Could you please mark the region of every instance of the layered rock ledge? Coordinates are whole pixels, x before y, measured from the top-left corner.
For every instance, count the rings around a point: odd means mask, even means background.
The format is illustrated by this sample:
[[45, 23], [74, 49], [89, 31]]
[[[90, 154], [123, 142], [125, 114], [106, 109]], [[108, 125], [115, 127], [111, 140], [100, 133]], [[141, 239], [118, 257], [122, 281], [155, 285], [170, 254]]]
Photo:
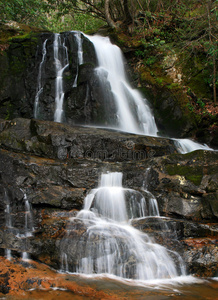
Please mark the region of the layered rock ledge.
[[[21, 256], [23, 252], [27, 252], [31, 257], [47, 264], [57, 269], [61, 269], [60, 245], [69, 225], [69, 219], [76, 216], [77, 212], [82, 208], [84, 198], [91, 189], [97, 186], [101, 173], [112, 171], [123, 172], [123, 186], [142, 192], [145, 187], [157, 198], [161, 215], [166, 217], [163, 221], [168, 225], [168, 229], [164, 231], [160, 223], [157, 223], [155, 218], [146, 218], [132, 221], [135, 227], [150, 234], [157, 241], [173, 251], [178, 251], [185, 260], [189, 273], [202, 276], [213, 276], [216, 272], [218, 265], [217, 236], [217, 218], [218, 214], [217, 203], [217, 152], [200, 150], [184, 155], [176, 153], [176, 149], [172, 140], [168, 139], [134, 135], [105, 129], [83, 127], [79, 126], [73, 127], [63, 124], [45, 121], [22, 119], [17, 118], [11, 121], [1, 121], [0, 126], [0, 196], [2, 200], [0, 204], [0, 252], [3, 256], [5, 249], [10, 249], [13, 256]], [[24, 231], [25, 207], [25, 196], [32, 206], [32, 211], [35, 229], [33, 235], [26, 239], [21, 237]], [[13, 225], [13, 229], [7, 228], [5, 212], [7, 202], [10, 203]], [[79, 237], [84, 231], [83, 225], [77, 222], [75, 226], [76, 233]]]

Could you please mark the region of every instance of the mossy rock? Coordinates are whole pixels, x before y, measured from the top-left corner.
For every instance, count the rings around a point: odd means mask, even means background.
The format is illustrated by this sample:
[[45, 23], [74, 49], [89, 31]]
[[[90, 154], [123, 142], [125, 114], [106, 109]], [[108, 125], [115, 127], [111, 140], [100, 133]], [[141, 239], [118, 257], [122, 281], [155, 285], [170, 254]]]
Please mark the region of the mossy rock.
[[193, 168], [192, 166], [185, 166], [177, 164], [178, 165], [167, 165], [165, 166], [168, 174], [172, 176], [173, 175], [178, 175], [183, 176], [187, 179], [185, 180], [189, 180], [196, 185], [200, 185], [203, 175], [203, 168], [198, 166]]
[[196, 185], [199, 186], [201, 183], [203, 176], [210, 174], [210, 176], [217, 174], [217, 165], [212, 162], [217, 161], [217, 152], [197, 150], [183, 155], [179, 154], [172, 154], [165, 159], [164, 163], [164, 167], [167, 173], [171, 176], [177, 175], [186, 177], [185, 179], [190, 181]]

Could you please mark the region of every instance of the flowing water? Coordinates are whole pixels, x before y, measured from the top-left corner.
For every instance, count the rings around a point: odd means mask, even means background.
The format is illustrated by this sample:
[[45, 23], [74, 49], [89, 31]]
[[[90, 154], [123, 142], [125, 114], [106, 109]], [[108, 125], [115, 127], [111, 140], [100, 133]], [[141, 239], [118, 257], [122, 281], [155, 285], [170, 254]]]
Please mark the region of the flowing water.
[[62, 122], [64, 118], [64, 112], [63, 105], [64, 99], [63, 78], [63, 74], [65, 70], [69, 65], [68, 54], [67, 48], [65, 45], [65, 39], [62, 43], [60, 34], [55, 34], [54, 37], [53, 50], [54, 48], [54, 59], [56, 70], [55, 91], [55, 105], [54, 121], [57, 122]]
[[80, 65], [83, 64], [83, 52], [82, 45], [81, 32], [77, 31], [73, 31], [74, 35], [75, 35], [78, 48], [77, 54], [78, 56], [78, 58], [77, 71], [73, 85], [73, 87], [77, 87], [77, 83], [79, 68]]
[[[24, 237], [26, 242], [29, 237], [33, 236], [34, 229], [33, 222], [33, 218], [31, 206], [27, 198], [26, 194], [24, 194], [25, 208], [25, 217], [24, 232], [23, 237]], [[22, 253], [22, 257], [24, 261], [25, 260], [29, 259], [29, 255], [26, 251]]]
[[177, 148], [178, 152], [179, 152], [183, 154], [197, 150], [214, 150], [206, 145], [203, 145], [189, 139], [174, 139], [174, 142]]
[[[157, 136], [157, 127], [155, 123], [154, 118], [146, 100], [142, 98], [141, 94], [136, 90], [133, 89], [128, 82], [125, 71], [123, 57], [120, 48], [112, 44], [111, 43], [108, 37], [94, 36], [86, 36], [93, 44], [95, 48], [99, 65], [96, 71], [100, 78], [105, 76], [101, 76], [106, 72], [107, 76], [107, 81], [109, 82], [116, 106], [117, 110], [116, 115], [117, 115], [118, 129], [132, 133], [137, 133]], [[105, 84], [103, 80], [101, 84]]]
[[43, 42], [42, 51], [42, 59], [40, 63], [39, 68], [37, 82], [37, 87], [35, 99], [34, 108], [34, 118], [39, 118], [40, 115], [39, 110], [39, 104], [40, 96], [43, 92], [43, 69], [46, 59], [47, 50], [46, 49], [47, 39]]
[[[154, 117], [146, 99], [136, 90], [131, 87], [126, 76], [122, 54], [121, 50], [116, 45], [112, 45], [108, 37], [94, 36], [85, 36], [91, 40], [95, 48], [99, 64], [97, 71], [100, 78], [105, 70], [107, 74], [107, 80], [110, 84], [117, 108], [118, 129], [128, 132], [138, 134], [157, 136], [158, 132]], [[198, 149], [213, 150], [206, 145], [202, 145], [189, 139], [174, 139], [176, 147], [180, 153], [187, 153]], [[101, 84], [105, 84], [103, 80]]]
[[[29, 202], [25, 193], [24, 192], [24, 224], [23, 228], [18, 228], [12, 223], [15, 223], [12, 218], [12, 215], [21, 214], [23, 215], [23, 211], [18, 211], [17, 214], [13, 213], [12, 208], [10, 203], [10, 199], [8, 195], [7, 190], [5, 190], [4, 193], [4, 201], [6, 206], [5, 211], [5, 223], [6, 229], [9, 233], [13, 233], [17, 238], [22, 239], [23, 243], [24, 244], [26, 249], [28, 248], [27, 243], [29, 237], [33, 236], [34, 228], [34, 223], [32, 211], [31, 206]], [[5, 255], [8, 260], [11, 260], [12, 258], [11, 250], [9, 249], [5, 249]], [[29, 254], [25, 251], [23, 252], [22, 253], [22, 259], [29, 259]]]
[[[77, 62], [75, 78], [72, 83], [72, 87], [76, 88], [79, 70], [79, 66], [84, 63], [83, 56], [82, 37], [88, 38], [93, 43], [98, 61], [98, 66], [96, 70], [100, 83], [104, 92], [105, 99], [111, 99], [107, 95], [107, 93], [111, 94], [115, 103], [116, 111], [113, 117], [113, 125], [110, 120], [106, 120], [108, 127], [118, 129], [125, 132], [153, 136], [158, 136], [158, 129], [152, 112], [146, 99], [142, 97], [138, 90], [132, 88], [127, 79], [123, 57], [120, 48], [110, 42], [109, 38], [96, 35], [92, 36], [85, 35], [77, 31], [72, 31], [76, 41], [77, 46]], [[63, 73], [69, 67], [68, 50], [65, 44], [65, 40], [62, 35], [56, 33], [54, 36], [53, 46], [54, 62], [56, 72], [55, 87], [55, 104], [54, 121], [59, 122], [63, 122], [65, 118], [64, 105], [64, 88]], [[40, 113], [40, 105], [39, 101], [43, 91], [43, 68], [46, 61], [46, 57], [47, 53], [46, 48], [47, 40], [45, 40], [42, 49], [42, 59], [39, 67], [37, 91], [36, 92], [34, 108], [34, 117], [39, 119]], [[198, 149], [207, 150], [213, 150], [206, 145], [202, 145], [189, 139], [173, 139], [177, 148], [179, 153], [187, 153]], [[87, 93], [90, 91], [87, 85]], [[110, 86], [109, 92], [108, 85]]]
[[[8, 196], [7, 190], [5, 188], [4, 193], [4, 200], [6, 205], [5, 212], [5, 222], [6, 230], [8, 230], [10, 232], [12, 229], [12, 214], [11, 209], [10, 200]], [[5, 255], [8, 260], [11, 260], [12, 257], [11, 250], [6, 248], [5, 251]]]
[[[179, 255], [154, 242], [147, 234], [141, 232], [130, 225], [130, 219], [139, 218], [147, 216], [146, 201], [141, 193], [131, 189], [122, 188], [122, 173], [118, 172], [102, 174], [99, 187], [91, 191], [84, 200], [84, 208], [77, 214], [76, 219], [81, 221], [87, 226], [85, 250], [81, 252], [82, 243], [74, 256], [78, 256], [78, 262], [76, 266], [76, 273], [93, 274], [112, 274], [124, 278], [130, 278], [140, 280], [148, 280], [168, 278], [174, 278], [181, 275], [185, 275], [185, 267]], [[72, 271], [68, 258], [69, 253], [62, 252], [62, 267], [67, 266], [64, 271]], [[68, 243], [68, 239], [64, 239], [62, 245], [62, 250], [66, 249], [66, 243]], [[177, 266], [174, 262], [173, 257], [177, 256]], [[81, 241], [83, 243], [83, 236]], [[157, 209], [157, 215], [159, 214]]]

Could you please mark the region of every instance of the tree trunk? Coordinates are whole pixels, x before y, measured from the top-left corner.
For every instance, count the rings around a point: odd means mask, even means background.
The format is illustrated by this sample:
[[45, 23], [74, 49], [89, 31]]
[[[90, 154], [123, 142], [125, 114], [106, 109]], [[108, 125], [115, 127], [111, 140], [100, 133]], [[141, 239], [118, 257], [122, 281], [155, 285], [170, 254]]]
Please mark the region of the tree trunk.
[[[209, 39], [211, 48], [215, 47], [214, 46], [212, 38], [211, 21], [211, 17], [212, 1], [210, 0], [208, 0], [207, 6], [208, 16], [209, 33]], [[216, 53], [214, 49], [213, 58], [212, 56], [213, 64], [213, 99], [214, 103], [218, 102], [216, 100]]]
[[126, 24], [131, 24], [133, 21], [133, 19], [130, 13], [128, 4], [128, 0], [124, 0], [124, 6], [125, 20], [124, 20]]
[[214, 52], [213, 57], [213, 97], [214, 103], [217, 103], [216, 88], [216, 55]]
[[113, 28], [117, 28], [116, 24], [112, 19], [110, 13], [110, 7], [109, 9], [110, 4], [110, 0], [105, 0], [105, 17], [107, 22], [109, 26]]

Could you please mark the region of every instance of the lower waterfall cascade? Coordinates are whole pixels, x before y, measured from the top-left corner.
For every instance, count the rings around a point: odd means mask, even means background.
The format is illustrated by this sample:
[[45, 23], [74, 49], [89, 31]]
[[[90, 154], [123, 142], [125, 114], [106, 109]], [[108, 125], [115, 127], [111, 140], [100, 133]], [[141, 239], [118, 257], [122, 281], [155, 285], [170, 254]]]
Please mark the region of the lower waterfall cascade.
[[[99, 187], [91, 191], [86, 197], [84, 201], [84, 208], [78, 213], [76, 217], [70, 219], [70, 223], [76, 220], [82, 222], [87, 228], [86, 232], [77, 243], [77, 252], [72, 254], [69, 245], [69, 239], [73, 239], [71, 232], [73, 226], [69, 225], [67, 233], [61, 243], [61, 271], [81, 273], [89, 275], [106, 273], [129, 279], [148, 280], [170, 278], [174, 278], [181, 275], [185, 275], [185, 267], [181, 257], [176, 252], [168, 250], [164, 247], [156, 243], [150, 238], [148, 234], [143, 233], [131, 226], [131, 221], [135, 218], [140, 218], [147, 217], [149, 211], [156, 213], [158, 218], [159, 212], [149, 208], [156, 206], [156, 199], [152, 196], [147, 203], [142, 193], [131, 189], [122, 188], [122, 179], [123, 175], [120, 171], [110, 173], [102, 174]], [[76, 257], [76, 262], [75, 266], [71, 264], [69, 259], [70, 255]], [[175, 263], [173, 258], [177, 260], [177, 266]], [[84, 242], [85, 235], [87, 240]]]

